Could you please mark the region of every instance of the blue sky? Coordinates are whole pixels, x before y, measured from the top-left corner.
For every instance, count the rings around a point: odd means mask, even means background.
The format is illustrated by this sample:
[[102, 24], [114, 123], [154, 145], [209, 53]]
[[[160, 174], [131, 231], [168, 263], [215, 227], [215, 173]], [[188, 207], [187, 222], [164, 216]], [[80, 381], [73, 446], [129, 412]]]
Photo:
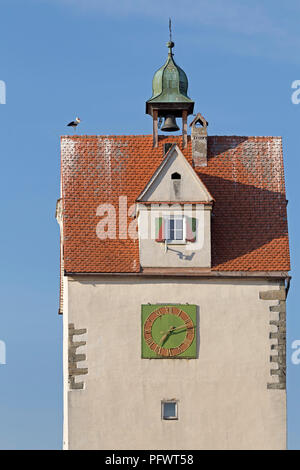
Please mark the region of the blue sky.
[[0, 104], [1, 206], [2, 215], [0, 280], [2, 306], [0, 320], [0, 339], [7, 343], [7, 365], [0, 365], [0, 449], [60, 449], [62, 440], [62, 320], [57, 314], [58, 307], [59, 239], [58, 226], [54, 218], [56, 200], [59, 195], [59, 136], [70, 131], [64, 126], [77, 115], [81, 117], [80, 134], [151, 134], [151, 118], [145, 115], [145, 102], [151, 95], [151, 82], [153, 74], [165, 61], [167, 50], [165, 44], [168, 39], [168, 17], [172, 16], [175, 59], [189, 76], [189, 94], [196, 102], [195, 111], [203, 114], [209, 122], [209, 133], [223, 135], [283, 135], [293, 278], [288, 300], [288, 330], [287, 349], [288, 371], [288, 425], [289, 447], [300, 449], [300, 409], [299, 405], [300, 367], [291, 363], [292, 342], [300, 338], [300, 322], [296, 294], [300, 286], [298, 267], [300, 263], [300, 223], [298, 219], [300, 158], [299, 153], [300, 105], [291, 104], [292, 82], [300, 78], [300, 38], [299, 29], [300, 5], [298, 1], [256, 0], [251, 2], [239, 0], [182, 1], [134, 0], [108, 2], [100, 0], [0, 0], [0, 80], [5, 81], [7, 88], [6, 105]]

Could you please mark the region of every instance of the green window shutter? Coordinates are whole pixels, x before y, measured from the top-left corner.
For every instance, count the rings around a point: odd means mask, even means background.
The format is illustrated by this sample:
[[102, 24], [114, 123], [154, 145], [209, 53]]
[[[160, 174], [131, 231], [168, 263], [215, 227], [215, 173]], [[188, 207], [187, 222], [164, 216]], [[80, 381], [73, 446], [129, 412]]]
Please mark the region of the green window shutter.
[[195, 242], [196, 240], [196, 236], [197, 220], [196, 218], [186, 217], [186, 240], [191, 242]]
[[164, 242], [165, 240], [165, 236], [164, 221], [163, 217], [159, 217], [155, 219], [155, 240], [158, 242]]

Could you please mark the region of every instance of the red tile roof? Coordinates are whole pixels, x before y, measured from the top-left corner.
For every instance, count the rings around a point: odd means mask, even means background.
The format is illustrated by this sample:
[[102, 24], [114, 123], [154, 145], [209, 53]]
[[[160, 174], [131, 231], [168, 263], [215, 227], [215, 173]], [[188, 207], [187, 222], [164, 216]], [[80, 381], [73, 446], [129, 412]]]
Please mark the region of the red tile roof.
[[[196, 171], [215, 200], [212, 221], [212, 271], [286, 271], [290, 270], [285, 191], [281, 137], [272, 137], [209, 136], [208, 141], [208, 165]], [[191, 142], [189, 137], [187, 149], [182, 150], [182, 136], [160, 136], [158, 148], [153, 148], [151, 135], [134, 136], [62, 136], [61, 141], [62, 163], [62, 191], [64, 222], [64, 266], [67, 273], [113, 273], [134, 273], [140, 271], [138, 241], [130, 238], [125, 240], [115, 239], [100, 240], [96, 234], [96, 227], [100, 219], [95, 213], [99, 205], [108, 202], [118, 208], [119, 195], [127, 195], [129, 208], [147, 184], [164, 157], [163, 144], [167, 142], [177, 143], [188, 161], [192, 164]]]

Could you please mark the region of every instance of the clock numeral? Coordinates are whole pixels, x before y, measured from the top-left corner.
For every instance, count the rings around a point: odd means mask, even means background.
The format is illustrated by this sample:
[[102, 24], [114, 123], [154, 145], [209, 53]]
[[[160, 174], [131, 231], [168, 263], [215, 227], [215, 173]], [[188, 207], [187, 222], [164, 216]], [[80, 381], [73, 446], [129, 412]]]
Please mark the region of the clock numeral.
[[180, 317], [185, 321], [190, 321], [190, 318], [187, 314], [187, 313], [182, 310], [181, 310], [179, 314]]
[[193, 328], [189, 328], [187, 331], [187, 335], [186, 336], [187, 340], [193, 340], [193, 339], [195, 335], [194, 326]]
[[167, 356], [167, 350], [165, 348], [161, 347], [160, 349], [160, 353], [159, 354], [164, 357]]
[[182, 344], [180, 348], [182, 353], [183, 352], [187, 350], [190, 345], [190, 342], [188, 341], [186, 341], [183, 343]]
[[151, 339], [153, 338], [148, 338], [146, 341], [148, 345], [150, 348], [155, 344], [153, 340]]

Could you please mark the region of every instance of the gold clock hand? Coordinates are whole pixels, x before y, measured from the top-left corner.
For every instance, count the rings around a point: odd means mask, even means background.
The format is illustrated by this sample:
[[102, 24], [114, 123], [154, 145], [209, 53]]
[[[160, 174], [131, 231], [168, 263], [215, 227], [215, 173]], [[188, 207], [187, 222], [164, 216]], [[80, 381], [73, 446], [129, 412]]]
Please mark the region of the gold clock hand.
[[180, 326], [175, 328], [174, 327], [172, 331], [175, 331], [186, 328], [186, 329], [190, 329], [194, 328], [194, 325], [190, 327], [187, 326], [187, 325], [184, 325]]
[[164, 334], [159, 343], [160, 346], [162, 346], [162, 345], [171, 332], [174, 328], [173, 326], [171, 327], [170, 327], [168, 331]]

